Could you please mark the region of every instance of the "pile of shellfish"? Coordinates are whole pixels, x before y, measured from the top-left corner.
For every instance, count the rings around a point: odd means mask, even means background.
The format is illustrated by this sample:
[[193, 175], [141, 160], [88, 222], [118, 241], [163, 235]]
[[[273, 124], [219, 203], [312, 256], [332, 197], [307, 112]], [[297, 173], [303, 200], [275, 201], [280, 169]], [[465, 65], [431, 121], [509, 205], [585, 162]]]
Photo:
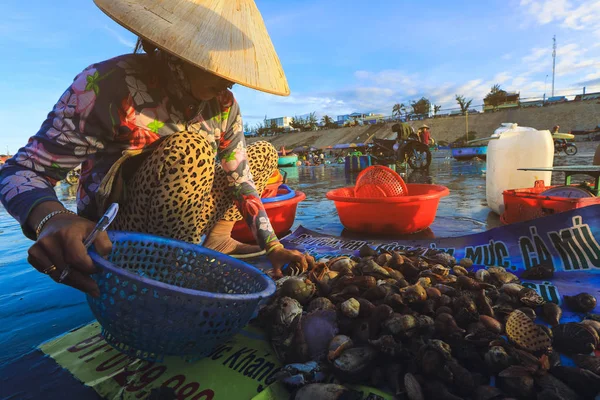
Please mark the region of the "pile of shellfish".
[[[284, 366], [273, 378], [289, 386], [293, 399], [361, 399], [362, 394], [354, 389], [357, 384], [378, 388], [400, 399], [482, 400], [519, 399], [594, 399], [600, 392], [600, 359], [593, 354], [600, 343], [600, 318], [590, 312], [596, 307], [596, 298], [587, 293], [564, 297], [565, 306], [585, 318], [580, 322], [561, 323], [562, 309], [557, 305], [546, 301], [534, 290], [523, 285], [519, 277], [501, 267], [476, 268], [470, 259], [457, 260], [447, 253], [421, 249], [378, 253], [367, 245], [360, 250], [360, 257], [342, 257], [318, 260], [306, 272], [288, 268], [286, 272], [298, 274], [278, 279], [276, 295], [260, 311], [256, 321], [268, 334], [274, 350]], [[553, 272], [551, 267], [541, 265], [525, 271], [529, 279], [551, 279]], [[576, 366], [561, 365], [561, 353], [573, 360]]]

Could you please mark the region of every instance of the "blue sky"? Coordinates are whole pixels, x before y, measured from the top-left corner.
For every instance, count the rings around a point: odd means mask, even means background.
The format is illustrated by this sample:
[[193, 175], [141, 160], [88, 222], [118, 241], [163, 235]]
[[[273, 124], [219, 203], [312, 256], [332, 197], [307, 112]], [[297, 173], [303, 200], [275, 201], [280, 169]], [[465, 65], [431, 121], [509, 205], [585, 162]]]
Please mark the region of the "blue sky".
[[[600, 89], [600, 29], [594, 27], [600, 19], [600, 1], [550, 0], [420, 1], [256, 0], [285, 71], [292, 93], [289, 97], [272, 96], [238, 86], [234, 90], [246, 121], [253, 125], [264, 117], [292, 116], [315, 112], [332, 116], [357, 111], [390, 113], [395, 102], [407, 103], [424, 95], [445, 108], [455, 107], [454, 94], [463, 94], [478, 104], [493, 83], [500, 83], [504, 89], [520, 91], [522, 97], [541, 97], [545, 91], [550, 94], [552, 65], [552, 35], [557, 34], [558, 50], [555, 95], [577, 94], [585, 84], [588, 92]], [[0, 5], [3, 20], [0, 24], [0, 119], [4, 128], [0, 134], [0, 154], [8, 147], [12, 154], [37, 131], [42, 121], [76, 74], [92, 63], [131, 51], [135, 37], [112, 21], [96, 8], [92, 0], [28, 1], [4, 0]]]

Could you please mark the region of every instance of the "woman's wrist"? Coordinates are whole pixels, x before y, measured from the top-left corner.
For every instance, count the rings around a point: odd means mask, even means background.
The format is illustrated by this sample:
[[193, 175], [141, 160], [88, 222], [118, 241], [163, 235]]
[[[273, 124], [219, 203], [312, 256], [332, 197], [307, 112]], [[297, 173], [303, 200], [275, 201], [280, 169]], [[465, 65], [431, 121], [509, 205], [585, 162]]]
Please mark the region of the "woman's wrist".
[[35, 206], [30, 213], [27, 219], [27, 225], [31, 230], [31, 232], [36, 232], [42, 221], [49, 215], [54, 212], [62, 211], [66, 212], [68, 211], [63, 205], [63, 204], [57, 201], [46, 201]]
[[278, 249], [282, 249], [285, 247], [279, 242], [272, 242], [274, 243], [270, 243], [265, 247], [266, 255], [268, 256]]

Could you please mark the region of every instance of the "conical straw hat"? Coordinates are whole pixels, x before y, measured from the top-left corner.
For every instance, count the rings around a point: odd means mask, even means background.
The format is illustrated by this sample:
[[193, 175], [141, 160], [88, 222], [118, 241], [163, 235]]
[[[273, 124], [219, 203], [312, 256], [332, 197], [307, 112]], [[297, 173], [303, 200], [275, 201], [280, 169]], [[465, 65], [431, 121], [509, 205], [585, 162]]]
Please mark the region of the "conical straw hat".
[[279, 95], [289, 95], [290, 92], [284, 72], [263, 21], [262, 17], [253, 0], [94, 0], [97, 6], [112, 19], [127, 29], [157, 46], [190, 63], [228, 80], [258, 90]]

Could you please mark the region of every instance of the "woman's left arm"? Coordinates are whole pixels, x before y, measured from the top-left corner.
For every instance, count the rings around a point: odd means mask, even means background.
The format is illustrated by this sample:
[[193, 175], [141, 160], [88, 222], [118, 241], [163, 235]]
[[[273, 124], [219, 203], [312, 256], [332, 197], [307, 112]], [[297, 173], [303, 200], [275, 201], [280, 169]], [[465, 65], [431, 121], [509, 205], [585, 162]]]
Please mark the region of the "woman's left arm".
[[311, 257], [304, 255], [298, 251], [285, 249], [276, 236], [267, 215], [251, 174], [247, 157], [245, 140], [241, 115], [238, 105], [231, 94], [232, 104], [223, 113], [222, 127], [223, 133], [219, 142], [218, 154], [221, 164], [227, 175], [229, 186], [234, 198], [235, 203], [252, 232], [257, 242], [261, 248], [266, 250], [270, 261], [274, 268], [274, 277], [282, 276], [281, 269], [285, 264], [297, 264], [304, 270], [308, 269], [314, 261]]
[[242, 122], [238, 104], [233, 100], [228, 112], [224, 111], [223, 126], [223, 132], [219, 142], [218, 154], [223, 168], [226, 173], [229, 184], [235, 203], [252, 232], [259, 246], [268, 251], [271, 247], [280, 244], [274, 232], [264, 208], [260, 195], [255, 186], [248, 162]]

